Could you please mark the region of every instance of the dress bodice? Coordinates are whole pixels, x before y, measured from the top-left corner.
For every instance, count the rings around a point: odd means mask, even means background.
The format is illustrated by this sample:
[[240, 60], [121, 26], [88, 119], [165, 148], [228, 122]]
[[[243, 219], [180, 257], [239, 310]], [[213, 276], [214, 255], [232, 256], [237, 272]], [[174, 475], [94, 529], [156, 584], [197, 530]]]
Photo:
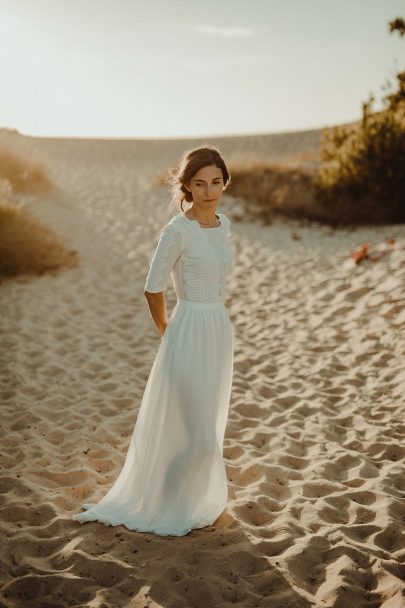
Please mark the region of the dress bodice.
[[227, 275], [233, 263], [233, 251], [229, 242], [230, 230], [230, 221], [224, 213], [217, 213], [221, 222], [220, 226], [212, 228], [202, 228], [197, 220], [190, 219], [181, 211], [171, 219], [161, 230], [160, 237], [151, 261], [145, 284], [145, 291], [154, 292], [160, 292], [165, 290], [170, 276], [178, 299], [182, 299], [197, 302], [219, 302], [224, 301]]

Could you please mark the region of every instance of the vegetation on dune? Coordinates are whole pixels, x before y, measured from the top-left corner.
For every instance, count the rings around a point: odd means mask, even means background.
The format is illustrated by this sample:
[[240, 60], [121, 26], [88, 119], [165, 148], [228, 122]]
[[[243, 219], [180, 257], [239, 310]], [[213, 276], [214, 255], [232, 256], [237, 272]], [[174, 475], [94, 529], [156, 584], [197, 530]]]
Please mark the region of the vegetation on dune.
[[401, 223], [405, 221], [405, 113], [400, 111], [395, 112], [387, 110], [372, 114], [369, 108], [370, 102], [364, 105], [363, 122], [357, 127], [348, 129], [343, 127], [324, 133], [322, 144], [322, 154], [323, 162], [319, 168], [314, 180], [315, 193], [322, 206], [332, 215], [336, 216], [344, 223]]
[[66, 249], [60, 238], [49, 228], [40, 224], [37, 219], [24, 208], [19, 208], [12, 200], [16, 195], [29, 194], [36, 197], [51, 192], [53, 185], [44, 167], [27, 162], [18, 156], [7, 151], [1, 151], [0, 156], [0, 280], [23, 274], [33, 274], [40, 275], [46, 272], [55, 271], [63, 267], [69, 267], [77, 265], [76, 251]]
[[37, 195], [46, 194], [50, 192], [53, 186], [51, 181], [47, 175], [45, 168], [39, 163], [35, 163], [28, 162], [12, 152], [4, 150], [0, 152], [0, 177], [3, 182], [9, 183], [12, 192], [16, 194], [28, 194]]
[[309, 218], [314, 215], [313, 204], [314, 197], [313, 178], [313, 171], [296, 166], [292, 167], [279, 164], [262, 162], [249, 166], [245, 164], [230, 164], [230, 171], [232, 178], [228, 191], [231, 196], [239, 197], [247, 202], [246, 209], [248, 216], [262, 220], [266, 224], [271, 223], [272, 219], [277, 213], [295, 219], [302, 219]]
[[[315, 193], [322, 206], [345, 223], [404, 223], [405, 217], [405, 71], [396, 75], [398, 85], [396, 90], [389, 93], [383, 98], [384, 106], [382, 111], [372, 113], [373, 96], [363, 105], [362, 120], [359, 125], [351, 127], [338, 127], [330, 131], [324, 131], [321, 146], [322, 161], [314, 180]], [[389, 24], [391, 31], [398, 31], [402, 37], [405, 32], [405, 23], [403, 19], [397, 18]]]
[[[373, 96], [362, 106], [362, 119], [356, 125], [342, 126], [323, 130], [321, 142], [321, 161], [314, 171], [303, 167], [289, 168], [274, 164], [262, 164], [249, 167], [239, 166], [230, 167], [232, 180], [228, 193], [248, 202], [246, 206], [248, 214], [270, 223], [275, 213], [299, 219], [306, 219], [327, 223], [333, 226], [362, 224], [405, 223], [405, 71], [396, 75], [397, 89], [389, 92], [383, 99], [383, 111], [372, 112]], [[390, 31], [397, 31], [402, 36], [405, 32], [405, 21], [398, 18], [389, 23]]]
[[62, 267], [76, 265], [76, 251], [67, 250], [61, 240], [50, 228], [40, 225], [36, 219], [23, 209], [18, 209], [15, 205], [5, 202], [0, 202], [0, 277], [4, 278], [27, 273], [34, 274], [42, 274], [46, 272], [57, 270]]

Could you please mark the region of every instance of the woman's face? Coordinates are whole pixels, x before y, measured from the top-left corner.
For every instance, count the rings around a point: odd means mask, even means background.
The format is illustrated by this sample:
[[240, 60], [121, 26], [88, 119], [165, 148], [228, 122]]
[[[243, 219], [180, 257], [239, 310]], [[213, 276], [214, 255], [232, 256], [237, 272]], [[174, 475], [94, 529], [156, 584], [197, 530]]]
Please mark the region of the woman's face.
[[194, 203], [206, 208], [215, 208], [222, 195], [224, 184], [222, 172], [215, 164], [201, 168], [191, 179], [189, 183], [184, 186], [191, 192]]

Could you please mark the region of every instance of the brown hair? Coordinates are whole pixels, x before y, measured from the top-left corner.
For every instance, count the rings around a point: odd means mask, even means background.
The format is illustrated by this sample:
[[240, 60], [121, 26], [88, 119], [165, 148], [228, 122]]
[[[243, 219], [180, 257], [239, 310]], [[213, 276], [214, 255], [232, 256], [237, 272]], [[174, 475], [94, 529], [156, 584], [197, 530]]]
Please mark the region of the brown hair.
[[205, 146], [186, 151], [183, 155], [177, 169], [170, 168], [168, 171], [169, 176], [165, 180], [170, 187], [172, 195], [170, 206], [173, 211], [184, 211], [183, 206], [183, 201], [192, 202], [192, 195], [185, 187], [196, 173], [204, 167], [213, 165], [219, 168], [222, 173], [224, 184], [224, 190], [231, 181], [231, 176], [221, 155], [218, 149], [210, 145]]

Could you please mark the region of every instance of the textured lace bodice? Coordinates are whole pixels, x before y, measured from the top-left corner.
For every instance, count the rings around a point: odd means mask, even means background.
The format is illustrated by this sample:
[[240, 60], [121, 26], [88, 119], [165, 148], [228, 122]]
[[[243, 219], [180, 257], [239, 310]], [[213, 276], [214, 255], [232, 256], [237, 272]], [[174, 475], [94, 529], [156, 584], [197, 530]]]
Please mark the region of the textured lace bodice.
[[219, 302], [224, 301], [227, 274], [233, 264], [233, 250], [229, 243], [230, 229], [230, 221], [224, 213], [218, 213], [221, 225], [214, 228], [202, 228], [197, 220], [187, 218], [184, 212], [180, 212], [171, 219], [161, 230], [160, 237], [150, 265], [145, 284], [145, 290], [151, 292], [160, 292], [166, 289], [170, 275], [178, 298], [196, 302]]

